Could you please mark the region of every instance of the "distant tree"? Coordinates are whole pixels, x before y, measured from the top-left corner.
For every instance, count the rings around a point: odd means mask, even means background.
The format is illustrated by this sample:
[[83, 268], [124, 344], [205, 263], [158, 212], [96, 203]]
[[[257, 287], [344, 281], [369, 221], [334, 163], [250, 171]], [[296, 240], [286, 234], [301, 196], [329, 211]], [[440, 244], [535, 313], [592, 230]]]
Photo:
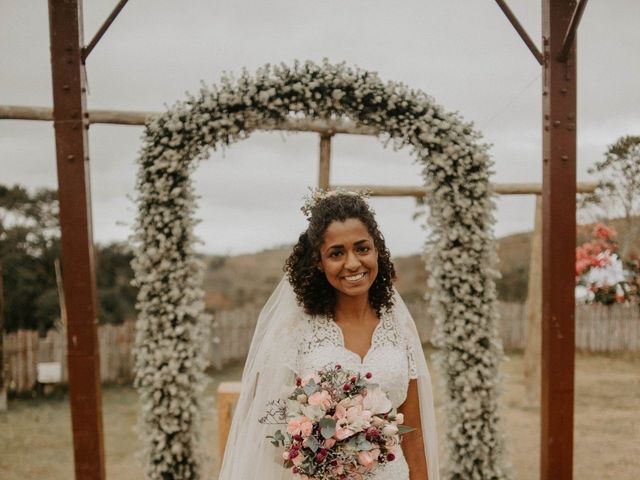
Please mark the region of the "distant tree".
[[616, 142], [608, 147], [603, 160], [595, 163], [588, 173], [598, 173], [601, 177], [596, 191], [592, 194], [582, 196], [579, 204], [582, 214], [591, 215], [591, 222], [597, 222], [613, 218], [625, 218], [625, 227], [620, 252], [622, 257], [626, 257], [639, 247], [633, 243], [638, 237], [639, 232], [638, 217], [640, 213], [640, 136], [622, 136]]
[[[31, 194], [22, 186], [7, 187], [0, 184], [0, 263], [3, 280], [4, 316], [4, 329], [9, 332], [21, 329], [39, 330], [42, 334], [53, 327], [60, 314], [54, 263], [60, 256], [60, 248], [57, 191], [50, 189], [40, 189]], [[136, 291], [130, 284], [133, 275], [130, 264], [133, 254], [126, 244], [114, 243], [104, 246], [96, 246], [96, 278], [99, 307], [99, 322], [104, 323], [120, 323], [125, 319], [134, 315], [134, 310]]]
[[96, 270], [99, 305], [99, 319], [101, 323], [107, 323], [118, 324], [135, 315], [136, 290], [131, 284], [133, 274], [130, 264], [134, 254], [126, 243], [115, 242], [97, 248], [97, 255]]
[[5, 328], [8, 332], [20, 328], [45, 330], [52, 327], [55, 320], [59, 315], [56, 284], [52, 261], [59, 256], [58, 221], [58, 205], [56, 191], [49, 189], [40, 189], [31, 195], [21, 186], [8, 187], [0, 185], [0, 263], [2, 263]]
[[498, 297], [501, 301], [519, 303], [524, 303], [527, 298], [528, 276], [529, 269], [528, 266], [517, 265], [515, 266], [501, 266], [501, 277], [496, 280], [496, 286]]

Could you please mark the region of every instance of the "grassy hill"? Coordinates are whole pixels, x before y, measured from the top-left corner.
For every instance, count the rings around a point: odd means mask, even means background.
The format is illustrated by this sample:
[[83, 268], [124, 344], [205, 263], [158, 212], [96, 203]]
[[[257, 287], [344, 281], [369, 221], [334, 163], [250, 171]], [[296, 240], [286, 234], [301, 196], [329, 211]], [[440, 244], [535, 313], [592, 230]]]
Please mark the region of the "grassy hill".
[[[208, 310], [213, 311], [229, 309], [249, 304], [262, 305], [284, 274], [282, 268], [291, 248], [288, 245], [251, 254], [232, 256], [213, 256], [207, 258], [208, 268], [205, 275], [204, 287], [206, 292], [205, 302]], [[427, 272], [420, 255], [414, 255], [394, 257], [393, 260], [397, 273], [396, 287], [407, 302], [419, 300], [424, 296], [427, 279]], [[513, 270], [515, 276], [525, 275], [523, 285], [526, 292], [526, 273], [528, 258], [529, 234], [520, 234], [500, 239], [498, 248], [508, 260], [502, 263], [510, 267], [506, 273], [511, 282], [505, 284], [511, 286], [513, 282], [509, 275]]]
[[[251, 254], [232, 256], [214, 256], [207, 259], [209, 267], [205, 277], [206, 303], [208, 309], [213, 311], [232, 308], [251, 303], [262, 305], [283, 275], [282, 267], [292, 246], [283, 246]], [[531, 238], [531, 232], [522, 232], [497, 239], [497, 249], [502, 277], [497, 283], [499, 298], [506, 301], [521, 302], [525, 300], [529, 267]], [[427, 273], [420, 255], [416, 255], [393, 257], [398, 276], [396, 286], [407, 302], [421, 299], [426, 287]], [[585, 225], [578, 228], [578, 245], [588, 239], [594, 225]], [[623, 219], [614, 219], [606, 223], [618, 231], [620, 236], [624, 235]]]

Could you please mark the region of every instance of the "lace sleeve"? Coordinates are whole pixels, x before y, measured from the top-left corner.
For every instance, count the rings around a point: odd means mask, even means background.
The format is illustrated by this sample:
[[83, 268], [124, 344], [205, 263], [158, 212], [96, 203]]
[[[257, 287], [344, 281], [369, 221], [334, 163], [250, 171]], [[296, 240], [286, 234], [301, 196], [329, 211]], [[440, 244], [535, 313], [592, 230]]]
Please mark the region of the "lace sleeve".
[[306, 328], [308, 321], [306, 316], [302, 316], [299, 321], [294, 330], [293, 338], [297, 340], [297, 353], [294, 366], [294, 370], [296, 375], [300, 376], [302, 367], [302, 358], [308, 348], [308, 328]]
[[400, 345], [404, 345], [407, 360], [409, 379], [418, 379], [418, 374], [416, 362], [416, 354], [422, 354], [422, 352], [416, 352], [410, 337], [412, 334], [406, 327], [399, 323], [398, 336], [400, 337], [399, 340]]
[[[397, 314], [396, 312], [393, 317], [395, 322], [394, 332], [395, 338], [394, 344], [401, 348], [404, 347], [405, 352], [407, 359], [407, 364], [409, 372], [409, 379], [418, 379], [418, 368], [416, 364], [416, 355], [422, 354], [422, 352], [415, 352], [413, 345], [415, 342], [411, 342], [413, 333], [408, 329], [406, 325], [399, 321]], [[413, 318], [408, 318], [409, 321], [413, 322]]]
[[408, 363], [409, 375], [409, 379], [417, 379], [418, 377], [416, 364], [415, 357], [415, 353], [412, 347], [409, 342], [405, 342], [406, 346], [406, 351]]

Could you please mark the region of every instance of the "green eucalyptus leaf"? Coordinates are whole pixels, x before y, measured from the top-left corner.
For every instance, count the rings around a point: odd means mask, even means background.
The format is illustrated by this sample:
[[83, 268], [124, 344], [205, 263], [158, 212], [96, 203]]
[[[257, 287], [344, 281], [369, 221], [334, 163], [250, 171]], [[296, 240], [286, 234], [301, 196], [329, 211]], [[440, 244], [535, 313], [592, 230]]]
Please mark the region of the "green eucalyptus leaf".
[[398, 434], [402, 435], [416, 430], [416, 428], [407, 426], [408, 425], [398, 425]]
[[332, 437], [336, 430], [336, 420], [332, 418], [325, 417], [320, 420], [319, 424], [323, 438], [327, 439]]

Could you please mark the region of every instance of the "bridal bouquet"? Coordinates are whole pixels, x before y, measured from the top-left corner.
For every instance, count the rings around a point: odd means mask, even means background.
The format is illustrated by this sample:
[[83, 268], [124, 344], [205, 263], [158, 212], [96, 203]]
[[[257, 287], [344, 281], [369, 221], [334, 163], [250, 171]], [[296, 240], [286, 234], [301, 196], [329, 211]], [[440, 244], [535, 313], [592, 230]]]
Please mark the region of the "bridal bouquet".
[[365, 478], [380, 465], [394, 460], [396, 449], [400, 442], [400, 436], [415, 429], [401, 424], [404, 420], [403, 415], [394, 409], [388, 397], [378, 385], [369, 381], [371, 373], [363, 375], [342, 369], [339, 364], [303, 378], [297, 378], [295, 386], [286, 400], [269, 403], [279, 405], [278, 412], [269, 412], [259, 422], [268, 423], [267, 418], [277, 413], [286, 425], [286, 432], [278, 430], [272, 435], [267, 436], [275, 447], [280, 447], [283, 467], [308, 480], [339, 480], [349, 478]]

